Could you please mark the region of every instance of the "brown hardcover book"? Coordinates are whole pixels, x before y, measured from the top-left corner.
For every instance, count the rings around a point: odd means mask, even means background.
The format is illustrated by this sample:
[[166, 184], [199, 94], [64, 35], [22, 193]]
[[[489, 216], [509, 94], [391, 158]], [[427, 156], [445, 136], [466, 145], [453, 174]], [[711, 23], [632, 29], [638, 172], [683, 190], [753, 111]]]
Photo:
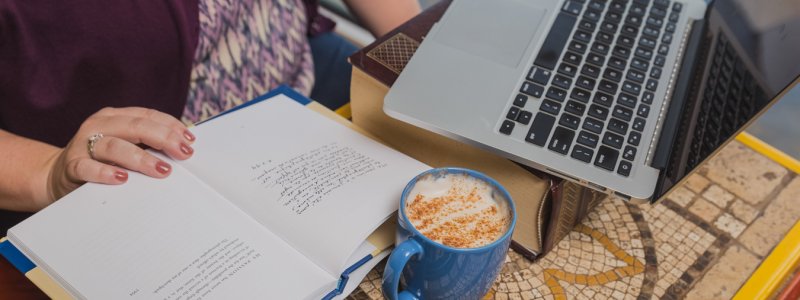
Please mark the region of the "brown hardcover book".
[[462, 166], [480, 171], [496, 179], [508, 189], [517, 206], [518, 222], [513, 238], [512, 248], [526, 257], [533, 259], [551, 249], [559, 241], [606, 195], [517, 164], [484, 150], [438, 135], [391, 118], [383, 113], [383, 98], [430, 29], [443, 15], [451, 1], [442, 0], [419, 15], [349, 57], [354, 68], [351, 83], [351, 108], [354, 123], [377, 136], [391, 146], [413, 157], [434, 167], [447, 166]]

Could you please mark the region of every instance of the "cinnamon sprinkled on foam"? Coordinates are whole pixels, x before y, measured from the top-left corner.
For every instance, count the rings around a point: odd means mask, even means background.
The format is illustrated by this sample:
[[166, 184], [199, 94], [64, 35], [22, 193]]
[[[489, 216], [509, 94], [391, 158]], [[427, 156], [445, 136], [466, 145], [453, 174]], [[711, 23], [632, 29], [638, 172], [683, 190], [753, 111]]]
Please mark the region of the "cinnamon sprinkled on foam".
[[492, 196], [492, 188], [484, 182], [462, 174], [449, 174], [439, 178], [432, 177], [420, 179], [409, 195], [413, 197], [413, 201], [408, 201], [406, 205], [407, 216], [413, 225], [424, 235], [432, 240], [447, 246], [458, 248], [473, 248], [488, 245], [496, 240], [505, 233], [510, 223], [510, 213], [503, 201], [496, 201]]

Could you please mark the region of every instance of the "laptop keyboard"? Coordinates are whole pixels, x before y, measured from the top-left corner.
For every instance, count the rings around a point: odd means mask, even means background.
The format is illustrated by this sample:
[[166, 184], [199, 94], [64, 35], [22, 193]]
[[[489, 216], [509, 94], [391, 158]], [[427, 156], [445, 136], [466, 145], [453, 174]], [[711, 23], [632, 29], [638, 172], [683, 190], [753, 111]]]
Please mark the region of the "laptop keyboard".
[[731, 136], [755, 114], [760, 107], [759, 103], [764, 103], [766, 99], [765, 93], [757, 84], [728, 40], [723, 33], [719, 32], [712, 56], [711, 65], [703, 93], [703, 97], [687, 161], [688, 168], [693, 168], [714, 151], [723, 142]]
[[[500, 133], [510, 135], [515, 128], [530, 124], [525, 141], [626, 177], [629, 176], [653, 100], [683, 5], [667, 0], [571, 0], [565, 2], [541, 48], [500, 128]], [[529, 101], [531, 97], [542, 101]]]

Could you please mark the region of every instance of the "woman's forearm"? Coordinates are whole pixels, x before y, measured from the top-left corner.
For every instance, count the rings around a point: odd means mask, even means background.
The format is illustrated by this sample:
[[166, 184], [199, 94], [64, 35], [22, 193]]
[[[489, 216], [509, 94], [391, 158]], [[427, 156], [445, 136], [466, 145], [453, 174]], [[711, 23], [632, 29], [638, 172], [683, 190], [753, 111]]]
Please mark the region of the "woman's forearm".
[[345, 2], [351, 10], [373, 35], [377, 37], [382, 36], [419, 13], [421, 9], [418, 0], [383, 0], [379, 1], [373, 0], [345, 0]]
[[47, 184], [50, 167], [59, 152], [59, 148], [40, 142], [22, 137], [0, 130], [0, 209], [23, 211], [37, 211], [50, 203], [50, 195], [47, 195]]

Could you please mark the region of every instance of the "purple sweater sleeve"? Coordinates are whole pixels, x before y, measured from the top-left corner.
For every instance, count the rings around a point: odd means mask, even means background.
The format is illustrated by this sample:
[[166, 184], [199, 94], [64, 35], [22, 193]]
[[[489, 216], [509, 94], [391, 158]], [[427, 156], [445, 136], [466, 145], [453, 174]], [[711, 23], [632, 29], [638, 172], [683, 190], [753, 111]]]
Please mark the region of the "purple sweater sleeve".
[[198, 35], [198, 5], [196, 0], [181, 0], [113, 1], [91, 0], [52, 1], [42, 0], [0, 0], [0, 128], [22, 136], [46, 142], [58, 146], [64, 146], [87, 117], [103, 107], [139, 106], [153, 108], [179, 117], [186, 101], [192, 63]]

